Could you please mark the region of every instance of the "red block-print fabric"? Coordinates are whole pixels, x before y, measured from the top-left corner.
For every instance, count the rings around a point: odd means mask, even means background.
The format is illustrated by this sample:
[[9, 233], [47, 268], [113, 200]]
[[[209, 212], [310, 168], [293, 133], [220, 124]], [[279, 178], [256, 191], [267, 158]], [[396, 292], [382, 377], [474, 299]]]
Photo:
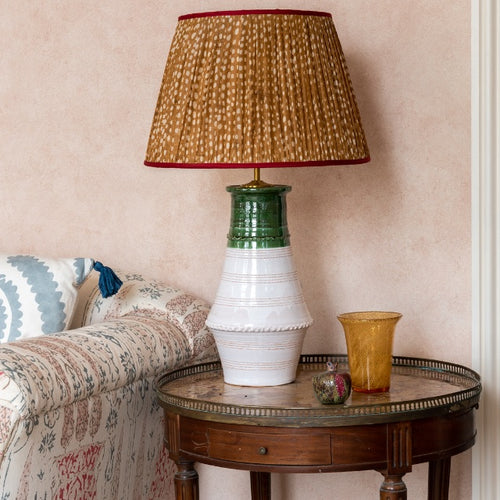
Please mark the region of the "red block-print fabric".
[[156, 379], [166, 371], [187, 364], [216, 358], [215, 343], [204, 323], [210, 307], [206, 303], [184, 292], [155, 281], [147, 281], [140, 275], [121, 275], [124, 285], [117, 295], [104, 300], [96, 290], [90, 292], [81, 328], [60, 333], [0, 345], [0, 490], [3, 498], [15, 499], [38, 498], [69, 500], [83, 499], [110, 500], [174, 499], [174, 466], [163, 446], [163, 412], [157, 402], [154, 387]]

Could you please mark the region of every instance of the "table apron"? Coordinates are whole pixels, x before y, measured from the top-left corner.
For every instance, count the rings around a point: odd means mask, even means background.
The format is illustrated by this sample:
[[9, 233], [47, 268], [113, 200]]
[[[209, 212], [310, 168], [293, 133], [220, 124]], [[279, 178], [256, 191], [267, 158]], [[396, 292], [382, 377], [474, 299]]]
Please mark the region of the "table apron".
[[404, 422], [336, 427], [282, 428], [220, 423], [194, 419], [170, 412], [166, 412], [165, 439], [171, 458], [189, 460], [228, 468], [267, 472], [336, 472], [372, 469], [389, 471], [396, 474], [404, 474], [410, 471], [413, 464], [446, 458], [466, 450], [474, 444], [475, 434], [474, 410], [470, 410], [461, 413]]

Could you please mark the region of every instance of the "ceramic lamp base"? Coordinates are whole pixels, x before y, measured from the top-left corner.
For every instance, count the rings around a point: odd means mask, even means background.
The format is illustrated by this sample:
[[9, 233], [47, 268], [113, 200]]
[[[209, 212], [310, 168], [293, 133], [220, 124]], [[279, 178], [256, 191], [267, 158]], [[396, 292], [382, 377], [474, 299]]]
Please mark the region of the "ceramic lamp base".
[[230, 187], [233, 207], [229, 240], [222, 276], [213, 306], [207, 319], [207, 325], [213, 332], [223, 368], [225, 382], [236, 385], [257, 386], [269, 386], [287, 384], [294, 380], [306, 330], [313, 322], [306, 306], [293, 261], [286, 219], [285, 194], [291, 189], [287, 186], [268, 186], [263, 188]]
[[301, 352], [306, 329], [277, 332], [240, 332], [224, 331], [212, 329], [223, 367], [224, 381], [229, 384], [243, 386], [274, 386], [287, 384], [293, 382], [296, 377], [296, 371]]
[[312, 321], [304, 301], [301, 288], [294, 268], [291, 247], [272, 248], [274, 249], [227, 249], [223, 272], [217, 295], [207, 320], [207, 324], [214, 336], [221, 360], [225, 382], [236, 385], [259, 386], [269, 386], [287, 384], [294, 380], [305, 334]]

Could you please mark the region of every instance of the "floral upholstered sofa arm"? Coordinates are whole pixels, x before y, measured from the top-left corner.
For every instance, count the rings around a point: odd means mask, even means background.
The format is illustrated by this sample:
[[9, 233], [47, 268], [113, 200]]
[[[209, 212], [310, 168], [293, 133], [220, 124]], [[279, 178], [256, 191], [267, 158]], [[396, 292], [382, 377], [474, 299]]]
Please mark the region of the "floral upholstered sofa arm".
[[163, 372], [186, 364], [216, 358], [214, 341], [204, 324], [209, 309], [206, 303], [181, 291], [158, 282], [146, 280], [140, 276], [125, 275], [123, 287], [115, 297], [104, 299], [93, 289], [85, 302], [82, 327], [55, 334], [41, 336], [0, 345], [0, 486], [1, 498], [114, 499], [174, 499], [173, 467], [163, 446], [163, 414], [155, 398], [154, 382]]
[[206, 359], [210, 360], [217, 357], [217, 352], [212, 334], [204, 324], [209, 311], [209, 305], [204, 301], [180, 289], [168, 285], [160, 281], [147, 279], [141, 275], [119, 273], [124, 283], [116, 295], [107, 299], [103, 299], [96, 284], [93, 288], [86, 302], [81, 321], [82, 325], [100, 323], [113, 318], [128, 317], [168, 321], [172, 328], [177, 327], [188, 343], [191, 360], [200, 362]]

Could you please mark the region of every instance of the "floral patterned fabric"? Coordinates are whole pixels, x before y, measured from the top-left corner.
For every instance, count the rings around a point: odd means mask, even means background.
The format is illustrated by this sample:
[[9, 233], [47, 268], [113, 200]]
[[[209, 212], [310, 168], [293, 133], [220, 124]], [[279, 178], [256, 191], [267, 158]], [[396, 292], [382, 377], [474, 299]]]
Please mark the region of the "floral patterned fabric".
[[216, 350], [212, 337], [204, 323], [209, 308], [206, 303], [177, 289], [134, 275], [124, 275], [124, 286], [117, 295], [104, 300], [96, 289], [92, 290], [86, 305], [81, 328], [0, 345], [0, 499], [99, 499], [174, 499], [173, 477], [174, 467], [163, 446], [163, 413], [156, 401], [153, 382], [165, 371], [185, 364], [216, 358]]

